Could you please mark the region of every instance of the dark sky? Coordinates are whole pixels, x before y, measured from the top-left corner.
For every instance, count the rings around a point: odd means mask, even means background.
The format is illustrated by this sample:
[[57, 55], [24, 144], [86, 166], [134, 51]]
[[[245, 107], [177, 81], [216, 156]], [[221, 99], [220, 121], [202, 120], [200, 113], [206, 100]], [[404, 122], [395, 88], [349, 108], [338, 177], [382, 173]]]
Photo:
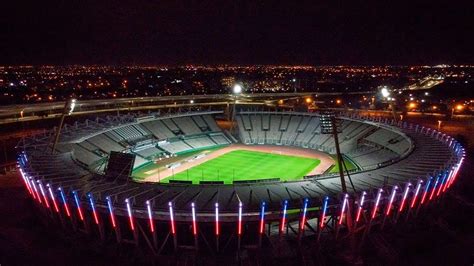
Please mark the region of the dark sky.
[[346, 0], [340, 1], [251, 1], [223, 0], [219, 1], [129, 0], [68, 0], [60, 1], [38, 0], [11, 0], [0, 5], [0, 64], [181, 64], [185, 63], [208, 64], [307, 64], [316, 65], [339, 64], [413, 64], [474, 63], [474, 0], [450, 1], [357, 1]]

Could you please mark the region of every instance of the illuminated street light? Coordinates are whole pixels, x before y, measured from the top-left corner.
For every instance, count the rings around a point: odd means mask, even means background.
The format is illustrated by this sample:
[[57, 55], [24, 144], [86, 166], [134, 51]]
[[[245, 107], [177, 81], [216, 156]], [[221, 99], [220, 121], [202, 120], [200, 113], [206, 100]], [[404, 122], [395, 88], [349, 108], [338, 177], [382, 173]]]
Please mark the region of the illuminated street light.
[[241, 85], [239, 84], [235, 84], [233, 88], [233, 92], [234, 94], [238, 94], [242, 93], [243, 89]]
[[464, 109], [464, 105], [462, 104], [458, 104], [454, 106], [453, 106], [452, 110], [451, 115], [454, 115], [455, 111], [458, 112], [462, 112]]
[[69, 114], [70, 116], [73, 112], [75, 108], [76, 103], [76, 99], [71, 99], [69, 106], [68, 116]]
[[381, 89], [381, 93], [384, 98], [387, 98], [390, 94], [390, 93], [387, 87], [385, 86]]

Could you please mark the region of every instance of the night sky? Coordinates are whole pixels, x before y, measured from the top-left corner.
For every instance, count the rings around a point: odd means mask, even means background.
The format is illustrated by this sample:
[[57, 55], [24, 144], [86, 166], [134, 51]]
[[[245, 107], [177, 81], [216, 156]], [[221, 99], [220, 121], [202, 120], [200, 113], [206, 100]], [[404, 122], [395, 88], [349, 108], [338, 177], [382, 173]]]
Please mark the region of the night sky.
[[369, 64], [409, 64], [474, 63], [474, 1], [377, 1], [311, 1], [296, 3], [298, 1], [172, 1], [118, 0], [110, 1], [92, 0], [36, 1], [12, 0], [2, 2], [0, 21], [0, 64], [143, 64], [147, 65], [164, 64], [298, 64], [321, 65], [348, 64], [362, 65]]

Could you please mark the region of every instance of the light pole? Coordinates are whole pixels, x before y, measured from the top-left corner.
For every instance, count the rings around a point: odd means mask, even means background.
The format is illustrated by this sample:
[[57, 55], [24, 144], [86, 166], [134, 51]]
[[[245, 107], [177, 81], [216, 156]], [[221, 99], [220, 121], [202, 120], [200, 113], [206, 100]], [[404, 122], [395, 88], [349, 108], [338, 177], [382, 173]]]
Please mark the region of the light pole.
[[[337, 162], [341, 184], [342, 192], [347, 195], [347, 188], [345, 180], [344, 171], [344, 167], [346, 170], [347, 176], [355, 193], [355, 188], [345, 164], [344, 159], [341, 153], [339, 143], [338, 134], [342, 132], [342, 126], [341, 120], [337, 119], [334, 113], [330, 112], [323, 112], [320, 116], [320, 122], [321, 134], [332, 134], [333, 136], [336, 150]], [[351, 233], [353, 227], [351, 212], [349, 210], [346, 217], [347, 228]], [[354, 235], [351, 234], [351, 243], [355, 243]]]
[[71, 115], [74, 110], [76, 103], [76, 99], [70, 99], [65, 102], [65, 103], [62, 115], [61, 116], [59, 125], [56, 133], [54, 142], [52, 148], [52, 152], [50, 153], [54, 154], [55, 148], [57, 145], [61, 131], [66, 115]]
[[241, 94], [243, 90], [243, 86], [241, 84], [237, 83], [235, 85], [234, 83], [233, 89], [232, 89], [234, 101], [232, 113], [231, 122], [231, 129], [230, 131], [232, 135], [234, 133], [235, 123], [236, 105], [237, 101], [237, 97]]
[[380, 91], [384, 101], [388, 103], [388, 107], [392, 110], [392, 115], [395, 121], [397, 120], [396, 112], [395, 107], [395, 98], [390, 98], [391, 93], [390, 92], [389, 88], [387, 86], [383, 86]]
[[[338, 165], [341, 184], [342, 191], [347, 194], [347, 189], [345, 181], [344, 173], [344, 169], [346, 169], [342, 154], [340, 150], [338, 134], [342, 132], [341, 120], [337, 119], [334, 113], [330, 112], [322, 112], [320, 116], [320, 122], [321, 134], [329, 134], [333, 136], [336, 150], [337, 164]], [[348, 171], [347, 170], [347, 175], [352, 187], [355, 193], [355, 189]]]

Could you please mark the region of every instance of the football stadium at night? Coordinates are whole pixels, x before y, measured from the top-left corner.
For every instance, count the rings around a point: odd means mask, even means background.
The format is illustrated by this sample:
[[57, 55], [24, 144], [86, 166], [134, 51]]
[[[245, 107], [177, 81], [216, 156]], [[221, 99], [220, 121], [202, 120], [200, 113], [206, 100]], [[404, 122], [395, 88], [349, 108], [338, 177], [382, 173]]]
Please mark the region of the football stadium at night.
[[0, 33], [0, 104], [0, 265], [147, 265], [260, 266], [299, 265], [474, 265], [474, 248], [474, 105], [473, 0], [418, 3], [411, 1], [97, 1], [26, 1], [3, 2]]
[[[259, 97], [234, 95], [200, 97], [198, 108], [192, 108], [194, 101], [169, 99], [175, 105], [183, 103], [182, 108], [169, 108], [170, 104], [150, 105], [153, 100], [144, 98], [135, 107], [135, 111], [110, 112], [110, 106], [126, 100], [108, 103], [107, 110], [101, 103], [68, 101], [63, 111], [54, 111], [63, 118], [75, 112], [96, 113], [96, 118], [78, 116], [63, 125], [22, 139], [18, 144], [18, 165], [25, 188], [42, 216], [61, 230], [74, 234], [86, 234], [107, 245], [121, 244], [135, 247], [150, 254], [173, 254], [185, 250], [201, 254], [240, 254], [245, 250], [263, 250], [286, 245], [323, 245], [332, 242], [362, 243], [372, 231], [388, 230], [416, 217], [426, 206], [436, 205], [454, 182], [463, 163], [464, 149], [454, 138], [435, 129], [394, 119], [390, 116], [364, 116], [354, 112], [326, 109], [300, 111], [275, 107], [270, 102], [288, 98], [287, 94]], [[84, 108], [97, 108], [95, 112], [88, 111]]]

